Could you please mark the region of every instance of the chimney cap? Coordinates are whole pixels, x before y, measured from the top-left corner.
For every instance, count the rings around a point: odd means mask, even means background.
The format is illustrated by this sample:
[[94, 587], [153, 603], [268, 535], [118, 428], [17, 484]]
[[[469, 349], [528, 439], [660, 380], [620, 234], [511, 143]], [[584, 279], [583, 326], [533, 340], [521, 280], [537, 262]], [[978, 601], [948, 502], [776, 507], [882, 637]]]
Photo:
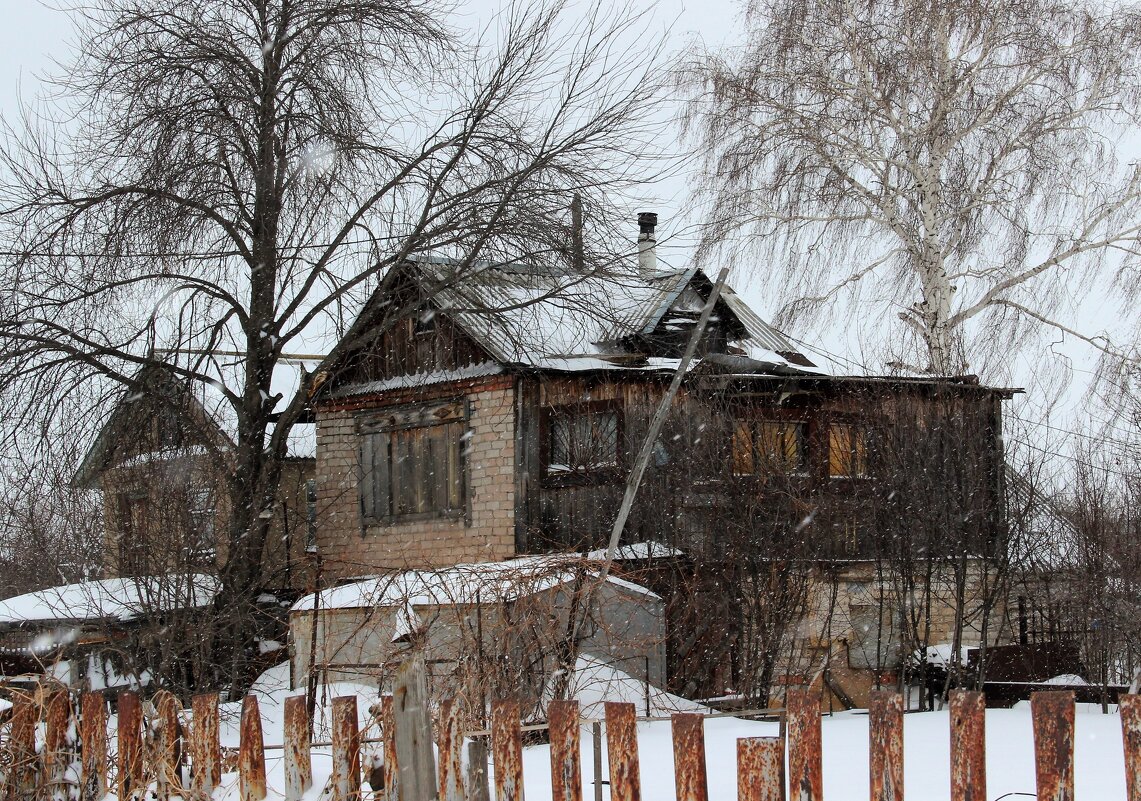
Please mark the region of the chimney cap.
[[637, 217], [640, 233], [649, 234], [653, 234], [658, 221], [658, 215], [654, 212], [640, 212]]

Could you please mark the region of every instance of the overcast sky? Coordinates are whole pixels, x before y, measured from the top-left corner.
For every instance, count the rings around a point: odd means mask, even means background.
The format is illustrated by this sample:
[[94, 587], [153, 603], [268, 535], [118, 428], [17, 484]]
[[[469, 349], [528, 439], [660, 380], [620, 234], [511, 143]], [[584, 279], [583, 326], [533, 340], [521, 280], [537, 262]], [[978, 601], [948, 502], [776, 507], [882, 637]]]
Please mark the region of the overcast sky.
[[[5, 13], [4, 25], [0, 25], [0, 73], [3, 77], [0, 111], [9, 122], [18, 119], [18, 97], [33, 98], [44, 91], [39, 78], [56, 70], [52, 59], [67, 61], [75, 30], [68, 14], [57, 9], [76, 0], [3, 0], [0, 5]], [[664, 0], [656, 6], [656, 21], [671, 30], [671, 45], [679, 49], [695, 36], [717, 46], [738, 41], [740, 3], [733, 0], [710, 0], [698, 1]], [[685, 180], [680, 178], [657, 188], [655, 198], [647, 201], [647, 209], [660, 212], [665, 235], [673, 233], [680, 222], [677, 216], [685, 198]], [[1075, 385], [1069, 392], [1069, 405], [1075, 409], [1093, 361], [1089, 351], [1059, 339], [1058, 344], [1044, 346], [1046, 351], [1060, 353], [1057, 363], [1069, 363], [1074, 367]], [[800, 332], [804, 338], [821, 343], [826, 350], [839, 352], [874, 371], [882, 369], [882, 365], [864, 357], [852, 336], [845, 336], [843, 322], [829, 334]], [[1018, 364], [1014, 371], [1013, 382], [1033, 388], [1033, 396], [1019, 401], [1015, 407], [1022, 416], [1034, 416], [1032, 409], [1045, 393], [1044, 387], [1033, 387], [1036, 373], [1033, 357], [1011, 356]], [[500, 4], [494, 0], [477, 0], [462, 4], [460, 20], [471, 20], [474, 25], [489, 16]], [[738, 288], [763, 316], [770, 316], [775, 309], [748, 284], [748, 276], [741, 274], [732, 278]], [[1055, 418], [1062, 427], [1077, 427], [1081, 422], [1072, 409], [1063, 416]], [[676, 250], [666, 255], [671, 263], [685, 260], [686, 252]], [[860, 315], [853, 312], [848, 318], [858, 322]]]

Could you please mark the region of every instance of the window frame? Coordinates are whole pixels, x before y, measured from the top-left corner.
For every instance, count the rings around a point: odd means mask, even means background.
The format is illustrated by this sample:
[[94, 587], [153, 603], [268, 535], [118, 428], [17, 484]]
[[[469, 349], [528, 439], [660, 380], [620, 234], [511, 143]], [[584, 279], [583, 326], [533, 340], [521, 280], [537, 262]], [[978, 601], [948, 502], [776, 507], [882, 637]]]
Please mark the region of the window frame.
[[[791, 478], [809, 478], [812, 473], [812, 460], [811, 433], [808, 419], [802, 416], [784, 416], [773, 414], [756, 413], [739, 416], [733, 419], [728, 444], [728, 468], [733, 479], [745, 480], [756, 479], [761, 480], [779, 476]], [[786, 426], [793, 426], [796, 433], [797, 453], [799, 457], [796, 465], [788, 469], [766, 470], [761, 469], [768, 463], [768, 459], [758, 459], [760, 451], [761, 430], [765, 425]], [[743, 426], [748, 426], [750, 441], [750, 459], [753, 470], [746, 472], [738, 472], [737, 467], [737, 438]]]
[[[468, 447], [470, 411], [466, 398], [452, 398], [428, 403], [371, 410], [357, 417], [358, 497], [362, 527], [430, 520], [463, 520], [470, 525]], [[454, 456], [455, 474], [446, 476], [442, 490], [432, 487], [420, 487], [430, 498], [442, 491], [446, 499], [454, 488], [456, 503], [417, 511], [399, 511], [399, 490], [407, 473], [394, 471], [394, 466], [402, 464], [402, 460], [394, 459], [393, 448], [405, 433], [417, 430], [428, 431], [453, 427], [456, 433], [454, 443], [445, 438], [445, 447], [454, 447], [454, 454], [444, 453], [445, 465], [450, 466]], [[378, 478], [386, 483], [386, 512], [378, 514], [375, 509], [380, 498], [374, 491], [377, 467], [382, 475]], [[386, 452], [384, 465], [377, 461], [375, 448], [378, 443]], [[426, 444], [430, 438], [426, 433], [423, 440]]]
[[[855, 482], [871, 480], [874, 476], [873, 465], [874, 429], [865, 419], [854, 417], [830, 417], [822, 421], [823, 476], [830, 482]], [[855, 462], [849, 462], [849, 472], [841, 473], [833, 473], [832, 446], [833, 430], [842, 427], [852, 432], [850, 442], [862, 441], [862, 472], [851, 473], [850, 468]], [[849, 455], [855, 452], [855, 448], [849, 448]], [[854, 435], [859, 435], [859, 440], [855, 439]]]
[[[625, 425], [622, 404], [616, 400], [598, 400], [573, 403], [555, 404], [542, 407], [540, 411], [540, 470], [543, 486], [554, 487], [610, 483], [621, 477], [627, 460], [624, 447]], [[609, 463], [582, 467], [571, 466], [568, 470], [552, 471], [552, 454], [556, 424], [562, 420], [574, 421], [598, 414], [613, 414], [615, 419], [614, 461]]]

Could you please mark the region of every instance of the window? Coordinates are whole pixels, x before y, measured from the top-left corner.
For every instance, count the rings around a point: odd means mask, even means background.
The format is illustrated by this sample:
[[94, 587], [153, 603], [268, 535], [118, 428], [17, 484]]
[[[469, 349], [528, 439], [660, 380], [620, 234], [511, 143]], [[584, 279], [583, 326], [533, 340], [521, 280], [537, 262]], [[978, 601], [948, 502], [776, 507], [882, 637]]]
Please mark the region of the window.
[[317, 552], [317, 485], [315, 480], [309, 478], [306, 482], [306, 521], [307, 525], [306, 536], [306, 551], [312, 553]]
[[797, 421], [749, 420], [738, 422], [734, 431], [732, 445], [732, 467], [734, 475], [761, 475], [774, 472], [799, 473], [805, 471], [805, 423]]
[[405, 518], [462, 516], [464, 503], [462, 450], [465, 439], [466, 417], [463, 402], [452, 402], [405, 409], [361, 420], [361, 502], [363, 519], [374, 522]]
[[208, 487], [191, 487], [187, 492], [187, 509], [189, 525], [189, 537], [188, 548], [190, 557], [194, 560], [200, 560], [208, 563], [214, 559], [216, 552], [215, 519], [216, 505], [214, 491]]
[[556, 407], [547, 410], [547, 440], [546, 469], [548, 475], [583, 474], [618, 468], [620, 459], [620, 416], [618, 410], [608, 404], [584, 404], [572, 406]]
[[828, 476], [838, 478], [864, 478], [869, 476], [868, 455], [868, 431], [864, 427], [848, 423], [831, 423], [828, 429]]

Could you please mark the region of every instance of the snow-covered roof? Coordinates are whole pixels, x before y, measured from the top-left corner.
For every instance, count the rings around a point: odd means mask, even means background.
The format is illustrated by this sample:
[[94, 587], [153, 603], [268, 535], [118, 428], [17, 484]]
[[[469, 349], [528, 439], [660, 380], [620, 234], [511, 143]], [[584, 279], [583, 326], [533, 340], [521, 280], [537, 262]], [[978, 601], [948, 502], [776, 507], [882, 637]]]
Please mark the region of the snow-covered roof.
[[[572, 555], [549, 555], [517, 558], [500, 562], [462, 564], [438, 570], [409, 571], [367, 578], [321, 591], [318, 606], [322, 609], [338, 609], [456, 605], [507, 602], [546, 591], [573, 581], [581, 572], [574, 569], [587, 561]], [[640, 585], [608, 575], [608, 583], [627, 592], [658, 599], [657, 595]], [[308, 594], [294, 604], [292, 612], [313, 610], [316, 594]], [[588, 575], [597, 575], [592, 568], [587, 568]]]
[[17, 596], [0, 601], [0, 624], [53, 623], [78, 622], [108, 619], [126, 621], [148, 614], [203, 607], [212, 601], [218, 590], [218, 578], [203, 574], [181, 574], [161, 577], [115, 578], [64, 585]]
[[[448, 317], [498, 364], [568, 372], [607, 369], [668, 370], [668, 365], [642, 358], [630, 342], [658, 331], [684, 331], [693, 325], [713, 284], [697, 267], [645, 276], [630, 270], [584, 275], [525, 265], [477, 265], [465, 267], [445, 258], [422, 258], [409, 263], [433, 308]], [[765, 354], [764, 360], [798, 372], [820, 373], [787, 337], [760, 318], [730, 287], [723, 288], [721, 314], [729, 315], [730, 345], [742, 354]], [[371, 303], [384, 304], [387, 299], [376, 297]]]

